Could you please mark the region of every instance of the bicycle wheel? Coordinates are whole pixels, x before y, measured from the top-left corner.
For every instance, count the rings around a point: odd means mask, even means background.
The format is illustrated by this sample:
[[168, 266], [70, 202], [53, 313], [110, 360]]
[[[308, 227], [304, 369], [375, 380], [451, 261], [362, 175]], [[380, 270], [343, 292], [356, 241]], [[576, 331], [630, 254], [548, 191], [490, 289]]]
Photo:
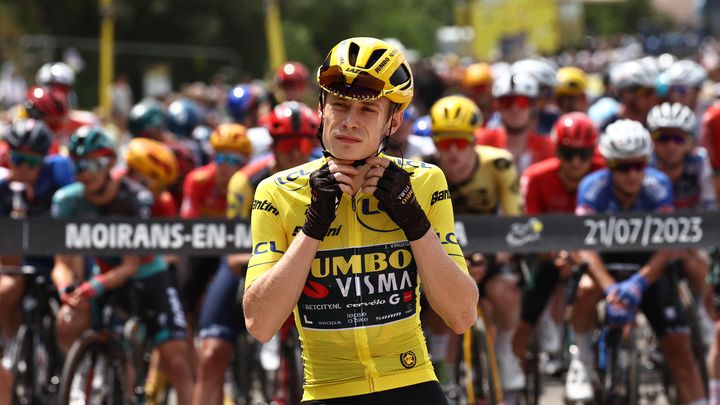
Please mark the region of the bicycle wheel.
[[539, 355], [539, 346], [536, 336], [534, 336], [529, 343], [525, 356], [524, 363], [526, 375], [526, 385], [523, 394], [519, 399], [519, 403], [523, 405], [538, 405], [541, 392], [541, 375], [539, 367], [540, 362]]
[[497, 404], [502, 402], [502, 392], [500, 386], [499, 375], [491, 343], [486, 334], [486, 330], [482, 319], [478, 317], [478, 320], [469, 331], [464, 334], [462, 344], [458, 354], [455, 369], [456, 384], [465, 388], [466, 396], [469, 404]]
[[33, 331], [23, 324], [20, 327], [17, 334], [16, 345], [13, 355], [13, 404], [20, 405], [31, 405], [37, 400], [35, 391], [36, 379], [36, 367], [35, 356], [33, 344], [34, 336]]
[[72, 345], [63, 369], [58, 398], [58, 405], [97, 404], [129, 405], [131, 401], [127, 391], [127, 386], [122, 358], [119, 352], [114, 349], [112, 340], [97, 333], [91, 331], [86, 333]]
[[605, 393], [604, 398], [606, 404], [629, 405], [639, 405], [639, 356], [635, 346], [635, 341], [634, 330], [630, 329], [627, 333], [623, 333], [622, 329], [611, 329], [606, 336], [607, 352], [608, 356], [607, 361], [607, 373], [605, 376]]

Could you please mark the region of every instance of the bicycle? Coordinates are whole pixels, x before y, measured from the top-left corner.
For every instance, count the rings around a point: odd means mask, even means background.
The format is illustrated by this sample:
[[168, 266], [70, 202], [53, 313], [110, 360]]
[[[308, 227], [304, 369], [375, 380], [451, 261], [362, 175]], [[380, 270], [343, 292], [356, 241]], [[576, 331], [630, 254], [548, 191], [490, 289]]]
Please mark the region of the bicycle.
[[58, 390], [60, 370], [62, 359], [55, 337], [55, 317], [59, 309], [59, 299], [54, 286], [44, 275], [39, 274], [34, 266], [0, 266], [0, 274], [8, 275], [21, 276], [25, 279], [25, 290], [22, 301], [23, 317], [23, 324], [19, 327], [16, 337], [16, 344], [11, 355], [12, 360], [13, 388], [12, 392], [13, 404], [24, 405], [48, 403]]
[[462, 337], [462, 343], [456, 359], [454, 369], [455, 383], [464, 388], [467, 402], [469, 404], [499, 404], [503, 402], [503, 395], [498, 368], [496, 361], [492, 342], [489, 337], [484, 313], [478, 304], [478, 317], [475, 323]]
[[[96, 330], [87, 330], [79, 339], [75, 341], [69, 350], [63, 370], [58, 397], [58, 405], [75, 404], [119, 404], [142, 403], [144, 399], [144, 390], [145, 376], [149, 354], [145, 340], [145, 331], [133, 299], [129, 299], [130, 305], [121, 305], [128, 300], [122, 300], [132, 294], [132, 288], [127, 286], [109, 293], [102, 306], [101, 326]], [[122, 308], [132, 308], [129, 312]]]

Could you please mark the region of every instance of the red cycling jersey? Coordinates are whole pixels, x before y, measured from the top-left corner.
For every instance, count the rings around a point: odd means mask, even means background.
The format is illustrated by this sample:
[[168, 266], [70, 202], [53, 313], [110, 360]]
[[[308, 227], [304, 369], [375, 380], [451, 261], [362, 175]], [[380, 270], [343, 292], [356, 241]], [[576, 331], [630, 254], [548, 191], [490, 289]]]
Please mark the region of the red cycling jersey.
[[[521, 173], [532, 164], [536, 163], [555, 156], [555, 146], [550, 137], [545, 135], [541, 135], [533, 131], [529, 135], [526, 150], [519, 156], [514, 156], [519, 173]], [[508, 150], [507, 139], [507, 133], [503, 127], [489, 129], [483, 128], [479, 128], [475, 132], [477, 144], [491, 146]]]
[[227, 195], [226, 191], [219, 191], [215, 186], [217, 168], [215, 163], [209, 164], [192, 170], [185, 179], [183, 187], [183, 197], [180, 212], [180, 216], [185, 219], [204, 217], [209, 217], [222, 218], [226, 216], [227, 206]]
[[[577, 190], [568, 191], [561, 182], [559, 175], [560, 161], [556, 156], [534, 164], [525, 170], [521, 178], [521, 197], [523, 198], [526, 214], [531, 215], [536, 215], [544, 213], [574, 213], [577, 200]], [[604, 167], [603, 160], [596, 155], [592, 160], [591, 172]]]

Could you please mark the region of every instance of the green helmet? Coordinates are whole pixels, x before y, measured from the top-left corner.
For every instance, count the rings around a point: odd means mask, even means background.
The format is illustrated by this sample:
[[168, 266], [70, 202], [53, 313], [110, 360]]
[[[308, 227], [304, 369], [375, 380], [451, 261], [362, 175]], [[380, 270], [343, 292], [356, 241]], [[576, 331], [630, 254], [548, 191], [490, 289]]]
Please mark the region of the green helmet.
[[92, 157], [109, 156], [115, 156], [115, 144], [111, 137], [105, 133], [102, 129], [98, 127], [85, 126], [80, 128], [70, 136], [68, 148], [70, 155], [73, 159], [80, 159]]
[[128, 127], [130, 134], [134, 137], [139, 137], [149, 133], [156, 133], [165, 129], [166, 123], [166, 118], [164, 110], [161, 104], [153, 100], [147, 100], [133, 106], [128, 117]]

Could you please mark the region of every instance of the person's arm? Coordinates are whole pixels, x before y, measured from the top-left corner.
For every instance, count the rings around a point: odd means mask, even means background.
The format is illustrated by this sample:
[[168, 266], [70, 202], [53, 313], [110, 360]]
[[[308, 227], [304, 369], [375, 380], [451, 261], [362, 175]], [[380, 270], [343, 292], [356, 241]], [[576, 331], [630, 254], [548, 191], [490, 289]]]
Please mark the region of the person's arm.
[[581, 261], [587, 264], [587, 269], [588, 273], [604, 292], [608, 288], [616, 283], [615, 279], [610, 274], [607, 270], [602, 260], [596, 251], [586, 250], [582, 250], [578, 252]]
[[292, 312], [300, 297], [320, 242], [300, 232], [295, 238], [281, 258], [272, 268], [256, 279], [248, 286], [244, 294], [243, 301], [244, 314], [247, 328], [251, 335], [263, 343], [268, 342], [284, 323]]
[[195, 182], [194, 170], [188, 174], [184, 181], [183, 188], [183, 197], [181, 202], [180, 213], [181, 218], [188, 219], [199, 218], [201, 215], [201, 203], [200, 203], [202, 196], [198, 189], [200, 185]]
[[123, 256], [121, 263], [103, 274], [98, 274], [93, 276], [88, 280], [79, 285], [70, 295], [66, 302], [73, 306], [77, 306], [82, 302], [101, 295], [107, 291], [115, 289], [123, 285], [133, 276], [138, 272], [141, 262], [139, 256]]
[[409, 242], [417, 265], [424, 292], [431, 306], [454, 332], [460, 334], [465, 332], [477, 319], [478, 290], [475, 281], [452, 260], [442, 246], [435, 232], [431, 228], [422, 238]]
[[496, 159], [493, 163], [495, 170], [494, 172], [498, 191], [500, 197], [503, 216], [518, 216], [524, 213], [519, 191], [519, 180], [516, 166], [513, 161], [512, 156], [508, 153], [507, 157]]
[[75, 255], [55, 255], [54, 265], [51, 274], [52, 281], [61, 293], [66, 287], [67, 287], [75, 283], [83, 281], [83, 271], [84, 265], [83, 256]]

